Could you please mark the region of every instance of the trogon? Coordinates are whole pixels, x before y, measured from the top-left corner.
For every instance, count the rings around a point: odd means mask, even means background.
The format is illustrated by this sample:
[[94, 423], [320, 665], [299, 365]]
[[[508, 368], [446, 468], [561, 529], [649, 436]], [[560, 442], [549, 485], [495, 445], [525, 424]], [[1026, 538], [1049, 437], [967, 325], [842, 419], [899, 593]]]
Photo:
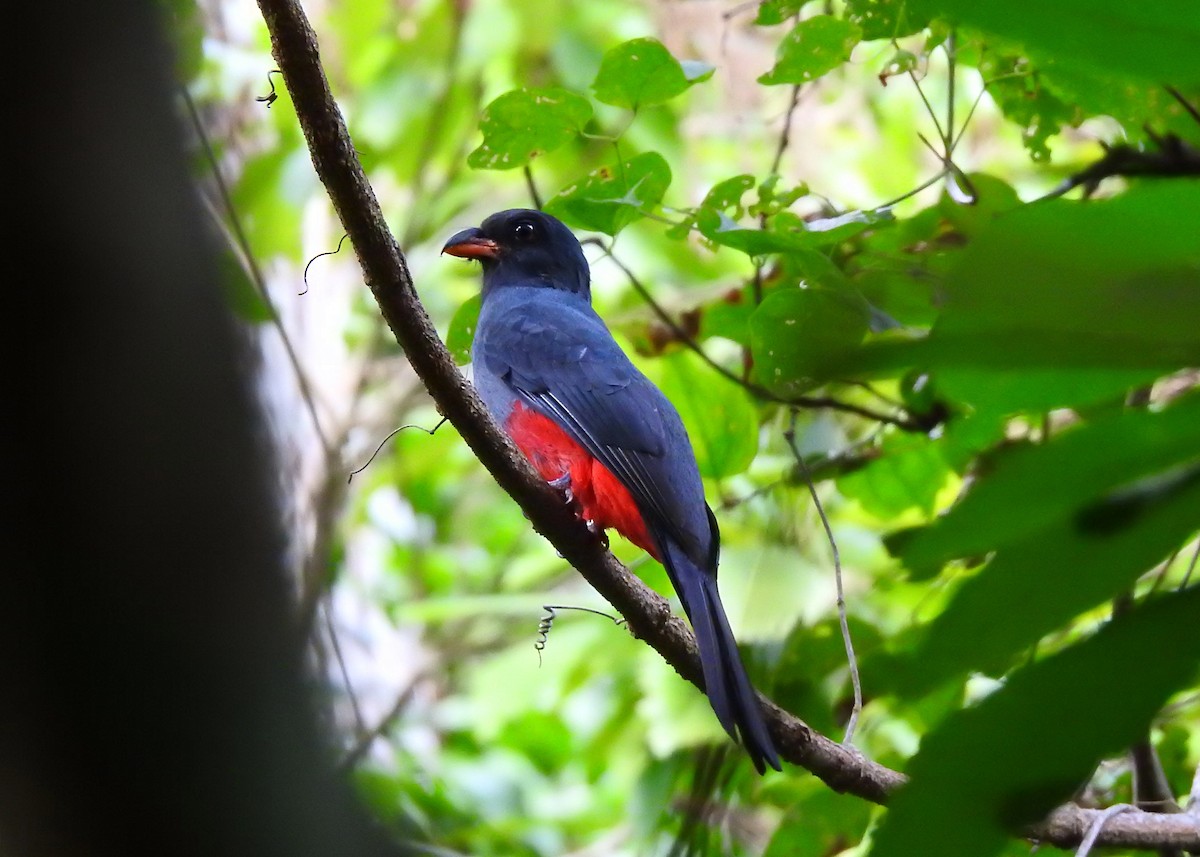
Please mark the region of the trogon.
[[631, 363], [591, 305], [589, 266], [576, 236], [556, 218], [535, 210], [515, 209], [492, 214], [477, 228], [464, 229], [448, 240], [442, 252], [482, 262], [482, 303], [472, 350], [474, 383], [485, 405], [544, 479], [565, 490], [593, 529], [614, 529], [663, 563], [696, 635], [706, 693], [722, 726], [736, 741], [739, 737], [757, 770], [780, 769], [777, 752], [742, 663], [717, 588], [719, 530], [706, 500], [694, 453], [680, 416], [662, 392]]

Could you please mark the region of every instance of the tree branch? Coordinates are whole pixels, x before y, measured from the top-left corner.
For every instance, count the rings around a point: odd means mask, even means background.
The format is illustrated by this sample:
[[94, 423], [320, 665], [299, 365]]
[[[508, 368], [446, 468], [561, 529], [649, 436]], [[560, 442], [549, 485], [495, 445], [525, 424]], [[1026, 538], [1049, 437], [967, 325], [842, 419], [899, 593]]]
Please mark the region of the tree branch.
[[[694, 639], [684, 622], [672, 614], [669, 603], [644, 585], [609, 553], [547, 484], [541, 480], [495, 423], [452, 361], [419, 300], [403, 255], [388, 228], [361, 166], [320, 64], [316, 37], [296, 0], [257, 0], [271, 35], [273, 54], [283, 74], [316, 169], [354, 247], [368, 285], [394, 335], [438, 407], [501, 486], [516, 500], [533, 525], [582, 576], [626, 618], [633, 633], [655, 649], [681, 676], [699, 687], [702, 681]], [[882, 804], [905, 780], [904, 776], [817, 732], [770, 701], [764, 700], [765, 717], [782, 757], [814, 773], [834, 789]], [[1200, 832], [1185, 815], [1168, 816], [1129, 812], [1106, 823], [1099, 843], [1140, 847], [1173, 845], [1200, 849]], [[1081, 843], [1097, 811], [1070, 806], [1057, 809], [1044, 824], [1029, 832], [1034, 838], [1059, 845]]]
[[[669, 603], [646, 586], [613, 557], [537, 475], [493, 421], [448, 354], [417, 295], [404, 258], [380, 211], [320, 65], [316, 38], [300, 6], [292, 0], [258, 0], [271, 35], [273, 53], [291, 95], [316, 170], [353, 245], [364, 275], [384, 318], [443, 415], [450, 421], [503, 489], [517, 501], [533, 525], [584, 578], [626, 618], [633, 633], [657, 650], [682, 677], [698, 685], [702, 682], [693, 636], [683, 621], [672, 614]], [[768, 701], [766, 708], [768, 721], [783, 757], [815, 773], [832, 787], [880, 803], [903, 780], [903, 776], [814, 731], [804, 723]]]

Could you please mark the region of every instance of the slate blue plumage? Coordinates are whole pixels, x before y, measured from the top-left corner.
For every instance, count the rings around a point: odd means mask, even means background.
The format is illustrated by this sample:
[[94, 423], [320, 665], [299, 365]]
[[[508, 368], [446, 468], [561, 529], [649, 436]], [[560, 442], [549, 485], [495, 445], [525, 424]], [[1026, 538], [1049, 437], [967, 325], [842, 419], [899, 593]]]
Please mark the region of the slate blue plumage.
[[475, 387], [494, 417], [512, 433], [514, 408], [531, 410], [549, 418], [628, 489], [647, 531], [692, 624], [697, 639], [706, 693], [722, 726], [735, 740], [739, 737], [756, 769], [780, 768], [777, 752], [742, 664], [717, 589], [719, 533], [716, 520], [706, 503], [694, 453], [679, 415], [664, 395], [630, 362], [590, 304], [590, 270], [579, 243], [570, 230], [553, 217], [537, 211], [516, 209], [493, 214], [479, 227], [462, 231], [448, 241], [444, 251], [483, 262], [483, 300], [472, 352]]

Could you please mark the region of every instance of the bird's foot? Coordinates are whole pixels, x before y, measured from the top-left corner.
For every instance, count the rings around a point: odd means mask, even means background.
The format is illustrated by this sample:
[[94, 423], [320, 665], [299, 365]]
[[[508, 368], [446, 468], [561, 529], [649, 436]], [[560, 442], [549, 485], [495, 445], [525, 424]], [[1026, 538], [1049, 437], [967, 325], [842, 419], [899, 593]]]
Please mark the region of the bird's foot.
[[609, 548], [609, 540], [607, 534], [604, 529], [599, 526], [594, 520], [586, 520], [586, 525], [588, 530], [599, 539], [605, 548]]
[[548, 484], [552, 487], [563, 492], [567, 505], [574, 504], [575, 498], [571, 486], [571, 480], [570, 473], [568, 472], [553, 480], [549, 480]]

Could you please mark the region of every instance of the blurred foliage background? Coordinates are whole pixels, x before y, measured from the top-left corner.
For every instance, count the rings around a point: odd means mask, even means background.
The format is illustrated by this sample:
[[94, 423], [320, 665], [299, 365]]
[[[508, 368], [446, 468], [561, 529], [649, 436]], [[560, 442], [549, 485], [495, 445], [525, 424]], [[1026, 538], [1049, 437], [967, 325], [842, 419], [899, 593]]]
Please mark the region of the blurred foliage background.
[[[815, 728], [840, 739], [855, 711], [854, 745], [869, 757], [918, 776], [889, 815], [794, 768], [759, 778], [721, 732], [704, 698], [612, 620], [551, 606], [607, 607], [539, 537], [437, 414], [380, 320], [312, 167], [257, 9], [244, 0], [166, 2], [202, 193], [226, 252], [229, 301], [261, 348], [260, 386], [281, 451], [280, 493], [292, 523], [298, 601], [345, 769], [396, 835], [433, 854], [528, 855], [1029, 853], [1005, 831], [1072, 797], [1086, 807], [1138, 801], [1155, 810], [1187, 795], [1200, 755], [1196, 560], [1200, 522], [1200, 185], [1146, 173], [1194, 173], [1200, 134], [1200, 12], [1188, 4], [982, 2], [629, 0], [599, 4], [534, 0], [333, 0], [306, 4], [339, 105], [425, 304], [464, 363], [477, 307], [478, 270], [438, 254], [447, 236], [501, 208], [543, 205], [586, 237], [598, 309], [688, 423], [723, 535], [721, 590], [758, 687]], [[807, 471], [830, 521], [865, 704], [858, 713], [839, 617], [834, 554], [809, 493]], [[670, 593], [663, 569], [617, 538], [612, 549], [660, 592]], [[1036, 202], [1099, 161], [1132, 177], [1096, 167], [1066, 194]], [[1158, 763], [1162, 776], [1133, 778], [1134, 758]]]

